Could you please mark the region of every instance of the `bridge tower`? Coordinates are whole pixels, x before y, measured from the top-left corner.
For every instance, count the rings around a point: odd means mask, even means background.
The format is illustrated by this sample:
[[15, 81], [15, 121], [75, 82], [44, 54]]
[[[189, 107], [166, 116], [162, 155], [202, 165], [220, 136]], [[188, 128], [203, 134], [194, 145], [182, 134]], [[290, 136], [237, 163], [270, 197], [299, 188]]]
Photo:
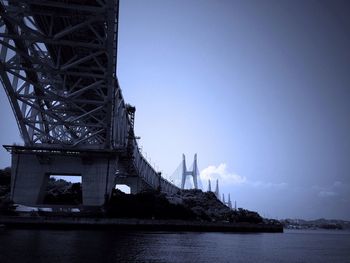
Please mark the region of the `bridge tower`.
[[231, 210], [232, 208], [232, 204], [230, 196], [230, 192], [228, 195], [228, 200], [227, 205]]
[[227, 206], [231, 209], [232, 209], [232, 204], [230, 196], [230, 192], [228, 195], [228, 200], [226, 203], [224, 194], [223, 192], [222, 197], [222, 203]]
[[216, 198], [220, 200], [219, 189], [219, 181], [217, 178], [216, 183], [215, 192], [214, 192], [216, 197], [218, 197]]
[[182, 170], [182, 176], [181, 185], [181, 189], [184, 189], [186, 180], [188, 176], [192, 177], [193, 182], [195, 190], [196, 189], [198, 189], [198, 173], [197, 158], [197, 154], [194, 155], [193, 170], [189, 171], [187, 170], [186, 165], [186, 161], [185, 156], [183, 153]]

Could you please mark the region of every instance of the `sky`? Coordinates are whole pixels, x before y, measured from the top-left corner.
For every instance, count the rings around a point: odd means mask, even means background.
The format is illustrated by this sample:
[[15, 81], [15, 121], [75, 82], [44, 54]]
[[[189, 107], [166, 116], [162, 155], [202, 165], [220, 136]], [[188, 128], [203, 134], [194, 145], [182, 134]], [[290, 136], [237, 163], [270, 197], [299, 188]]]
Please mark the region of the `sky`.
[[[171, 177], [181, 161], [184, 152], [189, 167], [196, 152], [205, 191], [207, 188], [207, 179], [219, 180], [220, 193], [231, 194], [231, 201], [237, 200], [237, 206], [260, 212], [262, 216], [276, 218], [336, 218], [350, 220], [350, 22], [350, 5], [348, 1], [314, 0], [300, 1], [266, 0], [262, 1], [206, 0], [127, 0], [120, 2], [117, 76], [126, 102], [136, 106], [135, 132], [143, 151], [152, 164], [167, 177]], [[0, 144], [22, 143], [15, 120], [4, 91], [0, 87]], [[4, 149], [0, 150], [0, 167], [10, 166], [10, 156]]]

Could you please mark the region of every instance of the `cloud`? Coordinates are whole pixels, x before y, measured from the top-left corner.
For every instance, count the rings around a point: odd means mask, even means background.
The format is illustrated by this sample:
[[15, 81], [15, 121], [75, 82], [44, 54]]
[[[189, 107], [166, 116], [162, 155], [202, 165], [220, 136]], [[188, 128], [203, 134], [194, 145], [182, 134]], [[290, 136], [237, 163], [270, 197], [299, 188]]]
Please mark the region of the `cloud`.
[[200, 176], [202, 181], [205, 182], [209, 180], [214, 181], [218, 178], [221, 185], [243, 185], [252, 187], [257, 188], [265, 189], [270, 188], [279, 189], [283, 189], [287, 187], [287, 183], [281, 182], [283, 183], [276, 183], [260, 181], [252, 181], [248, 180], [245, 176], [241, 176], [235, 173], [229, 172], [225, 163], [222, 163], [217, 166], [211, 165], [201, 171]]
[[348, 200], [349, 198], [349, 193], [350, 187], [349, 185], [339, 181], [335, 181], [333, 184], [326, 186], [322, 186], [316, 185], [312, 186], [313, 191], [314, 190], [318, 197], [323, 198], [331, 198], [339, 196], [343, 197], [344, 200]]
[[227, 167], [225, 163], [222, 163], [217, 166], [213, 165], [211, 165], [201, 171], [200, 176], [203, 182], [210, 180], [215, 181], [213, 180], [219, 179], [220, 183], [220, 184], [224, 184], [237, 185], [246, 182], [246, 177], [241, 176], [237, 174], [228, 172]]

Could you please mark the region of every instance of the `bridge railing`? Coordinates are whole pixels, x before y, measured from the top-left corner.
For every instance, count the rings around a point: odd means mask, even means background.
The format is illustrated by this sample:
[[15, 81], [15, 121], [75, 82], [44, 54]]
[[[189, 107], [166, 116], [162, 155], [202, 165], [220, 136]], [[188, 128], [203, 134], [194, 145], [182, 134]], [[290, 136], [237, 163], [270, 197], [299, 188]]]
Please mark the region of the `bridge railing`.
[[181, 189], [176, 186], [161, 176], [161, 174], [155, 170], [152, 166], [142, 154], [139, 147], [136, 139], [133, 132], [131, 129], [133, 129], [126, 107], [126, 104], [123, 98], [122, 93], [117, 80], [116, 79], [117, 87], [114, 102], [113, 134], [113, 144], [116, 149], [126, 149], [128, 145], [132, 144], [132, 160], [134, 168], [138, 176], [150, 187], [154, 189], [159, 189], [163, 192], [172, 193], [176, 193]]
[[134, 153], [133, 151], [134, 163], [135, 167], [140, 177], [143, 178], [146, 183], [150, 186], [155, 189], [160, 189], [160, 191], [168, 193], [175, 193], [181, 190], [179, 188], [173, 184], [163, 177], [162, 177], [160, 173], [155, 170], [152, 166], [141, 153], [139, 148], [135, 139], [134, 140]]

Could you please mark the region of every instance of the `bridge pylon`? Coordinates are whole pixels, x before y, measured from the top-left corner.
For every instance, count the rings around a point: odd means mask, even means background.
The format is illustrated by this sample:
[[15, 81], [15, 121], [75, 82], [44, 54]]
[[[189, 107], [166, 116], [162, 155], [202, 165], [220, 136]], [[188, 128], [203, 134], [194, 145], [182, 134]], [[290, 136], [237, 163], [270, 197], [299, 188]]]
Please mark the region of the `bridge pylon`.
[[191, 170], [187, 170], [186, 165], [186, 161], [185, 156], [183, 153], [182, 170], [182, 176], [181, 185], [181, 189], [184, 189], [186, 180], [188, 176], [192, 177], [195, 190], [196, 189], [198, 189], [198, 173], [197, 158], [197, 154], [194, 155], [193, 169]]
[[216, 197], [218, 198], [216, 199], [220, 199], [219, 190], [219, 181], [217, 178], [216, 183], [215, 192], [214, 192]]

